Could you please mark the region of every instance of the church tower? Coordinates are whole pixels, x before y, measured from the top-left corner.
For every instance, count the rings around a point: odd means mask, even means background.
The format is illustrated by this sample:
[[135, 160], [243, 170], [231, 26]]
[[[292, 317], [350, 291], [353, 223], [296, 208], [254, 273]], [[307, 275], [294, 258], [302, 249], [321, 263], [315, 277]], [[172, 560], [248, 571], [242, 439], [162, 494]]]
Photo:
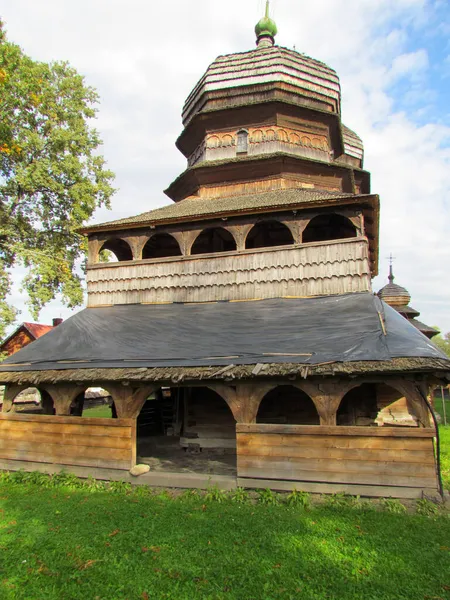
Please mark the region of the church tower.
[[[87, 268], [88, 306], [50, 333], [0, 364], [0, 382], [7, 385], [2, 418], [19, 431], [21, 418], [12, 414], [14, 397], [30, 384], [40, 387], [57, 413], [29, 417], [27, 425], [37, 432], [44, 421], [54, 436], [51, 451], [18, 441], [0, 446], [0, 466], [6, 457], [20, 468], [24, 460], [82, 466], [85, 474], [92, 465], [108, 479], [111, 469], [126, 470], [138, 461], [154, 465], [161, 447], [172, 447], [171, 461], [194, 451], [204, 470], [195, 476], [199, 486], [217, 485], [414, 498], [443, 491], [437, 474], [433, 442], [436, 431], [427, 395], [432, 386], [448, 377], [450, 362], [418, 329], [381, 298], [391, 301], [389, 285], [379, 297], [372, 292], [371, 279], [378, 272], [379, 198], [371, 192], [360, 138], [342, 123], [340, 81], [335, 71], [320, 61], [275, 44], [277, 27], [267, 11], [256, 27], [256, 47], [250, 51], [218, 57], [213, 61], [187, 98], [182, 111], [183, 129], [176, 143], [188, 162], [184, 171], [165, 190], [172, 204], [139, 215], [85, 227], [89, 248]], [[82, 413], [85, 388], [96, 385], [110, 392], [116, 419], [82, 419], [75, 415]], [[189, 488], [193, 481], [182, 472], [164, 472], [163, 484]], [[77, 436], [85, 430], [83, 451], [65, 449], [73, 427]], [[88, 437], [98, 427], [109, 447], [99, 449]], [[226, 474], [216, 479], [209, 472], [227, 455]], [[149, 472], [143, 482], [161, 486], [161, 474]], [[215, 453], [214, 466], [208, 463], [209, 453]]]
[[[336, 72], [325, 64], [295, 51], [274, 45], [277, 27], [269, 16], [267, 3], [266, 15], [256, 25], [256, 48], [250, 51], [218, 57], [208, 68], [187, 98], [182, 115], [184, 128], [176, 144], [187, 160], [187, 169], [164, 192], [176, 203], [135, 217], [86, 228], [90, 243], [88, 274], [89, 307], [142, 302], [192, 302], [286, 297], [303, 297], [371, 291], [371, 278], [377, 274], [379, 198], [370, 192], [370, 174], [363, 169], [363, 146], [359, 137], [342, 123], [340, 82]], [[101, 249], [112, 251], [125, 267], [98, 264]], [[180, 256], [163, 267], [160, 259]]]

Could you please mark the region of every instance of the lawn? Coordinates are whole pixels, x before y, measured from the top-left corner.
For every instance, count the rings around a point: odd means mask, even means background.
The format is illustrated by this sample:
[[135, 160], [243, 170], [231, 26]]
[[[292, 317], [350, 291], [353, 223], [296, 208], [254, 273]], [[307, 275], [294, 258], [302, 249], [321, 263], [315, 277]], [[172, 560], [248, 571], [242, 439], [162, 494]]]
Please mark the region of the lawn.
[[111, 407], [108, 405], [101, 405], [96, 407], [84, 409], [82, 415], [84, 417], [88, 417], [93, 418], [91, 417], [102, 418], [111, 418], [112, 414], [111, 411]]
[[0, 481], [0, 598], [10, 600], [72, 600], [224, 599], [261, 600], [295, 599], [340, 600], [437, 600], [450, 598], [450, 520], [448, 514], [424, 502], [418, 508], [432, 515], [388, 512], [400, 510], [398, 501], [388, 501], [382, 511], [374, 505], [337, 496], [329, 498], [327, 503], [305, 509], [302, 505], [309, 502], [307, 496], [296, 497], [297, 505], [273, 504], [278, 498], [269, 493], [251, 502], [244, 495], [232, 499], [212, 490], [205, 496], [185, 494], [174, 498], [141, 486], [130, 491], [125, 484], [114, 483], [110, 491], [91, 482], [69, 484], [36, 474], [26, 475], [27, 481], [17, 482], [22, 474], [9, 477], [5, 474]]

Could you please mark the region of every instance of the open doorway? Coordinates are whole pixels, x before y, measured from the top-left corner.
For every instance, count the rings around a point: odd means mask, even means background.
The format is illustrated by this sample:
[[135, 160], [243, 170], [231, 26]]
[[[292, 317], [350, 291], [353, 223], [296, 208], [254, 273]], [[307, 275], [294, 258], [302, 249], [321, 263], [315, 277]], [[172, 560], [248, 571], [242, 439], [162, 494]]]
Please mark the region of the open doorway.
[[148, 464], [152, 471], [179, 473], [192, 473], [236, 476], [236, 430], [234, 417], [228, 405], [220, 395], [206, 387], [172, 387], [160, 389], [147, 399], [137, 419], [137, 450], [138, 462]]

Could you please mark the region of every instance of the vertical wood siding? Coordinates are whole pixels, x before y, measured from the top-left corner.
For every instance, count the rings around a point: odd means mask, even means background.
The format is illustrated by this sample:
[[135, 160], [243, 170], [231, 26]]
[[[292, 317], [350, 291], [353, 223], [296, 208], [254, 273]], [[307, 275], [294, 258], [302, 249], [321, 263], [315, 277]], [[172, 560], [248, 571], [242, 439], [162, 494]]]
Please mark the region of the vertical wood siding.
[[301, 297], [371, 291], [371, 279], [366, 238], [355, 238], [336, 242], [319, 243], [297, 246], [288, 246], [256, 251], [232, 252], [139, 262], [90, 268], [87, 273], [88, 295], [88, 306], [137, 303], [170, 302], [189, 302], [267, 298], [290, 296]]

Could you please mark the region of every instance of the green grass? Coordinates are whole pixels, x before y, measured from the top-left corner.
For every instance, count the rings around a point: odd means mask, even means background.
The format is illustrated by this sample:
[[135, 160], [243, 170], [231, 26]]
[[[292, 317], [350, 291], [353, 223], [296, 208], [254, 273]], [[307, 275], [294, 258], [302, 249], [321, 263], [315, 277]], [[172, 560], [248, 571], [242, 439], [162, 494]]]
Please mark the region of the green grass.
[[100, 406], [86, 409], [83, 410], [82, 417], [94, 417], [107, 418], [111, 418], [111, 407], [107, 405]]
[[391, 512], [387, 503], [384, 513], [358, 501], [346, 502], [344, 498], [305, 510], [304, 503], [277, 504], [228, 497], [218, 502], [211, 493], [209, 499], [197, 494], [185, 494], [175, 499], [165, 494], [154, 495], [146, 488], [129, 489], [126, 484], [115, 484], [110, 491], [97, 489], [93, 481], [90, 489], [60, 484], [50, 487], [52, 480], [32, 473], [26, 482], [16, 483], [4, 477], [0, 484], [0, 598], [7, 600], [68, 600], [163, 599], [186, 600], [218, 600], [222, 599], [263, 600], [293, 599], [310, 600], [417, 600], [450, 598], [450, 520], [448, 514], [429, 516]]
[[444, 488], [450, 491], [450, 425], [445, 426], [441, 425], [439, 427], [440, 436], [441, 454], [441, 471], [443, 482]]

